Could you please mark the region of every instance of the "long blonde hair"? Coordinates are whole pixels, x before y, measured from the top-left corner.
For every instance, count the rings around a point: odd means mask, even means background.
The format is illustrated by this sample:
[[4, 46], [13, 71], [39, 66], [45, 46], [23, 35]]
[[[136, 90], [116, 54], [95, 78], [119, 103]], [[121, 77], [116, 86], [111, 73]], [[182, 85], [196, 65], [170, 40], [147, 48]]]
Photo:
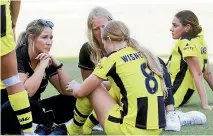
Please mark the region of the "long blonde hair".
[[162, 87], [164, 94], [164, 96], [167, 96], [167, 90], [164, 79], [164, 74], [163, 69], [159, 61], [159, 59], [148, 50], [145, 48], [141, 46], [140, 46], [138, 42], [132, 38], [130, 38], [130, 34], [129, 30], [125, 24], [123, 22], [119, 21], [109, 21], [104, 28], [102, 35], [102, 38], [105, 40], [109, 39], [112, 41], [120, 42], [125, 41], [127, 41], [127, 46], [131, 47], [136, 50], [141, 52], [143, 56], [147, 59], [147, 64], [151, 71], [153, 72], [160, 77], [162, 83]]
[[108, 19], [108, 21], [113, 20], [113, 18], [109, 11], [101, 7], [94, 7], [96, 8], [92, 9], [88, 17], [87, 24], [87, 29], [88, 27], [87, 34], [90, 46], [90, 48], [89, 48], [91, 52], [90, 58], [92, 62], [96, 65], [97, 65], [97, 64], [102, 57], [103, 57], [104, 53], [101, 49], [100, 46], [100, 44], [96, 38], [94, 37], [92, 29], [92, 21], [94, 17], [104, 17]]

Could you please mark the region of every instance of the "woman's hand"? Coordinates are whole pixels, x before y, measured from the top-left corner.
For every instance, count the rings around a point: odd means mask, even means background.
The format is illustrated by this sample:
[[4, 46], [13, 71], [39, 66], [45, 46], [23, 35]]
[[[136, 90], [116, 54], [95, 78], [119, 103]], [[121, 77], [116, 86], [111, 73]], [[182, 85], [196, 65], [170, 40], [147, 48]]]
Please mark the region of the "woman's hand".
[[46, 68], [50, 66], [52, 63], [52, 61], [49, 55], [50, 54], [45, 53], [41, 53], [34, 59], [39, 59], [40, 61], [40, 65], [44, 65]]
[[213, 110], [213, 106], [207, 105], [206, 106], [202, 106], [203, 109], [208, 110]]
[[81, 84], [80, 83], [75, 81], [75, 80], [70, 81], [72, 82], [68, 82], [68, 84], [66, 90], [73, 90], [73, 92], [77, 90], [79, 87], [80, 89]]
[[49, 54], [50, 57], [52, 61], [52, 66], [56, 67], [60, 65], [61, 63], [56, 59], [55, 58], [55, 57]]

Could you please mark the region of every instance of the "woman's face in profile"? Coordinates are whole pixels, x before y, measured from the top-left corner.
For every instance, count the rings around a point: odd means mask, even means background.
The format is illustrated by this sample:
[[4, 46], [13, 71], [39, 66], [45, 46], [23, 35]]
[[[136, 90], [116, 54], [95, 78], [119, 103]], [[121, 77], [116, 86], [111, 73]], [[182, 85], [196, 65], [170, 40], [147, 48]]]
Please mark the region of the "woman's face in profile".
[[50, 50], [52, 46], [53, 40], [52, 29], [48, 27], [45, 27], [44, 29], [38, 37], [36, 38], [35, 43], [35, 47], [38, 53], [49, 53]]
[[172, 22], [172, 26], [170, 30], [172, 35], [172, 38], [175, 39], [179, 39], [183, 34], [184, 32], [185, 34], [185, 28], [181, 23], [179, 19], [175, 16]]
[[94, 37], [99, 41], [97, 42], [102, 43], [101, 38], [101, 34], [104, 26], [108, 21], [109, 20], [105, 17], [96, 16], [98, 17], [93, 17], [92, 24], [92, 30]]

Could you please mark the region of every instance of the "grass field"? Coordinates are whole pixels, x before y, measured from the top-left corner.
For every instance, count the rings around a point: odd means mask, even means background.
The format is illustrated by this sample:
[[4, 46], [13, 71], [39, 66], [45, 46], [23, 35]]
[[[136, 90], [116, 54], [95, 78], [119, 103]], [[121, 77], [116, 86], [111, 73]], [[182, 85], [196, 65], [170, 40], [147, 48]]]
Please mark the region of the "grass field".
[[[213, 135], [213, 111], [209, 111], [203, 110], [201, 108], [200, 101], [199, 97], [197, 93], [194, 93], [194, 94], [190, 102], [185, 106], [178, 109], [176, 110], [181, 110], [185, 112], [194, 110], [198, 110], [204, 113], [207, 117], [207, 122], [205, 125], [191, 126], [186, 126], [182, 127], [180, 132], [167, 132], [165, 131], [161, 134], [166, 135]], [[78, 58], [71, 58], [67, 59], [60, 59], [60, 61], [64, 64], [64, 68], [69, 74], [72, 78], [78, 81], [82, 81], [80, 73], [80, 70], [77, 65], [78, 63]], [[54, 95], [58, 94], [51, 84], [49, 84], [46, 91], [42, 94], [43, 99], [44, 98]], [[208, 97], [210, 104], [213, 105], [213, 93], [210, 88], [206, 85]], [[100, 134], [104, 134], [102, 133], [97, 133]], [[213, 72], [213, 69], [212, 70]]]

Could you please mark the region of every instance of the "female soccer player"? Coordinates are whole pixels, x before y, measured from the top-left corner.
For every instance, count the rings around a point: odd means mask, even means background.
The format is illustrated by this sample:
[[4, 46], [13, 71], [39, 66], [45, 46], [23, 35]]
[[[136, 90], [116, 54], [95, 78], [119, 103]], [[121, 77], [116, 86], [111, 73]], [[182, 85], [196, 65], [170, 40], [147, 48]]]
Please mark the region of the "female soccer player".
[[213, 106], [210, 106], [208, 103], [204, 82], [204, 78], [206, 80], [212, 90], [213, 90], [213, 78], [208, 60], [207, 53], [207, 49], [203, 34], [201, 33], [202, 29], [200, 25], [197, 17], [192, 11], [188, 10], [184, 10], [179, 12], [175, 15], [172, 23], [172, 27], [170, 30], [172, 33], [172, 38], [177, 40], [167, 64], [169, 69], [170, 74], [173, 86], [173, 90], [175, 103], [175, 107], [181, 106], [187, 103], [191, 97], [194, 91], [198, 91], [200, 97], [202, 108], [205, 109], [212, 110]]
[[[11, 111], [14, 115], [14, 118], [19, 128], [19, 134], [22, 131], [24, 135], [34, 135], [32, 125], [32, 116], [29, 102], [26, 90], [20, 80], [17, 69], [17, 66], [15, 50], [15, 45], [13, 29], [16, 23], [18, 16], [20, 8], [20, 1], [14, 1], [2, 0], [1, 3], [1, 48], [1, 53], [0, 51], [1, 61], [1, 93], [4, 92], [8, 94], [7, 96], [12, 107], [11, 106]], [[11, 125], [10, 123], [7, 129], [11, 129]], [[5, 134], [6, 133], [2, 130], [1, 129], [1, 134]]]
[[[82, 48], [80, 49], [79, 58], [79, 62], [78, 67], [80, 68], [82, 77], [84, 81], [90, 74], [91, 74], [101, 58], [107, 54], [104, 48], [104, 46], [101, 40], [101, 33], [103, 29], [104, 24], [105, 24], [109, 21], [113, 20], [113, 18], [110, 12], [104, 8], [100, 7], [94, 7], [89, 14], [87, 22], [87, 34], [89, 41], [83, 44]], [[80, 134], [84, 133], [86, 134], [90, 134], [94, 125], [98, 124], [99, 123], [96, 119], [96, 118], [95, 114], [91, 114], [89, 117], [89, 115], [91, 112], [91, 108], [88, 103], [90, 101], [86, 98], [83, 99], [78, 99], [76, 103], [74, 123], [71, 124], [67, 129], [68, 129], [70, 134]], [[186, 122], [186, 119], [181, 120], [181, 123], [178, 116], [174, 108], [174, 99], [172, 94], [172, 90], [170, 76], [164, 63], [160, 58], [160, 62], [163, 67], [164, 73], [164, 78], [168, 91], [168, 96], [165, 101], [166, 109], [167, 113], [166, 115], [166, 119], [167, 125], [165, 129], [166, 130], [180, 131], [182, 122]], [[109, 94], [113, 97], [113, 99], [117, 101], [119, 98], [118, 99], [118, 94], [115, 94], [109, 82], [109, 81], [106, 80], [102, 83], [106, 89], [109, 90]], [[194, 118], [193, 116], [193, 119], [190, 113], [190, 118], [187, 118], [187, 122], [191, 122]], [[83, 125], [83, 131], [82, 133], [81, 129]], [[88, 106], [85, 108], [85, 104]], [[82, 105], [84, 108], [81, 108]], [[185, 113], [184, 116], [186, 115]]]
[[[130, 34], [128, 29], [125, 24], [119, 21], [110, 21], [104, 26], [102, 36], [102, 41], [108, 57], [103, 57], [90, 76], [80, 85], [76, 82], [72, 81], [69, 86], [73, 91], [74, 96], [78, 98], [88, 97], [97, 115], [98, 120], [104, 129], [106, 134], [161, 134], [162, 128], [166, 127], [164, 98], [167, 92], [163, 77], [163, 70], [158, 59], [147, 50], [140, 46], [134, 39], [130, 38]], [[114, 100], [112, 98], [107, 91], [101, 84], [105, 79], [108, 79], [113, 89], [118, 95], [118, 103]]]
[[[30, 98], [30, 101], [34, 123], [39, 124], [35, 131], [37, 134], [46, 135], [50, 134], [55, 127], [54, 123], [60, 124], [69, 121], [74, 116], [73, 111], [75, 106], [76, 98], [72, 97], [72, 92], [62, 91], [66, 89], [67, 82], [71, 81], [69, 75], [63, 69], [63, 64], [59, 62], [56, 58], [48, 53], [51, 49], [53, 41], [53, 36], [52, 32], [53, 26], [53, 22], [41, 19], [37, 19], [29, 23], [26, 28], [26, 31], [20, 34], [17, 44], [16, 55], [17, 53], [18, 72], [21, 80], [24, 84]], [[10, 124], [10, 129], [8, 133], [15, 131], [19, 129], [12, 113], [11, 114], [10, 106], [4, 106], [2, 113], [2, 125], [5, 130]], [[61, 94], [41, 100], [41, 93], [45, 91], [49, 81], [56, 89]], [[66, 128], [63, 124], [60, 128], [61, 129], [57, 128], [57, 134], [66, 134]], [[2, 93], [1, 98], [7, 101], [7, 95]], [[68, 107], [61, 105], [69, 105]], [[45, 113], [43, 110], [45, 108]], [[53, 133], [56, 134], [56, 132]]]

